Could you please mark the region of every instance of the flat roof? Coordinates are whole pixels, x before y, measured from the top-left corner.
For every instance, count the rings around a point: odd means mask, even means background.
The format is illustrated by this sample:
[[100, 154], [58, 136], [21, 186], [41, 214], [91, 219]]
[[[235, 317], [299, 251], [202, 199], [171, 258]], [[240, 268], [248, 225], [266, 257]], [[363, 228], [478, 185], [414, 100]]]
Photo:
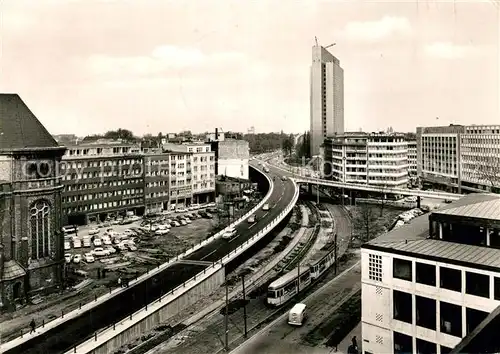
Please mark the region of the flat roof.
[[428, 231], [429, 224], [428, 221], [429, 213], [412, 220], [410, 223], [384, 234], [379, 237], [364, 244], [362, 248], [375, 250], [412, 257], [453, 264], [464, 267], [479, 268], [485, 270], [496, 271], [500, 271], [500, 249], [456, 243], [437, 239], [430, 239]]
[[446, 215], [478, 219], [500, 221], [500, 195], [491, 193], [476, 193], [472, 194], [469, 194], [452, 203], [433, 212], [434, 215]]

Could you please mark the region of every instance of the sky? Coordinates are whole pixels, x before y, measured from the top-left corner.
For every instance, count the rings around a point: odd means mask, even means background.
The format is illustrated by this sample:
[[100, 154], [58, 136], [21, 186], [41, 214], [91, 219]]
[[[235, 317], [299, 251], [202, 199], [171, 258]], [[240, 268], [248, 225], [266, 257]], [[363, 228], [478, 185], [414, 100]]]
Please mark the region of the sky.
[[415, 131], [416, 126], [459, 124], [500, 124], [500, 11], [493, 1], [422, 1], [211, 0], [1, 0], [0, 5], [0, 92], [18, 93], [39, 119], [52, 134], [74, 133], [83, 136], [120, 128], [129, 129], [137, 134], [177, 132], [183, 130], [197, 132], [212, 131], [217, 128], [227, 131], [245, 131], [253, 126], [256, 132], [303, 132], [309, 128], [309, 68], [315, 35], [321, 45], [337, 44], [329, 49], [340, 61], [345, 77], [345, 127], [347, 131], [380, 131], [390, 126], [397, 131]]

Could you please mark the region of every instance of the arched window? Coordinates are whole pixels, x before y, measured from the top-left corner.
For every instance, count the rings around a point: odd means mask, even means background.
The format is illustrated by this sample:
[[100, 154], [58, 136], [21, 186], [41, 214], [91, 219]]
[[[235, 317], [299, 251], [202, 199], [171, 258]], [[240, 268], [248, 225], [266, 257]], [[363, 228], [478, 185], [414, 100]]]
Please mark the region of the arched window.
[[49, 256], [50, 252], [50, 205], [46, 201], [40, 200], [33, 204], [30, 210], [31, 234], [31, 244], [32, 246], [31, 259], [37, 259]]

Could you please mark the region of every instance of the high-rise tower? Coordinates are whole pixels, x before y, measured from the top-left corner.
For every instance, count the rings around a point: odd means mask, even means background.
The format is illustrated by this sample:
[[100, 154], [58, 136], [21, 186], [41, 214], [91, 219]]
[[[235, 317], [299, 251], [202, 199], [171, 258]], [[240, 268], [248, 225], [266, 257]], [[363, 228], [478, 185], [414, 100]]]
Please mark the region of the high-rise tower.
[[326, 137], [344, 133], [344, 74], [338, 59], [334, 56], [324, 47], [317, 44], [312, 47], [312, 61], [310, 77], [310, 143], [311, 154], [314, 156], [320, 154], [320, 147]]

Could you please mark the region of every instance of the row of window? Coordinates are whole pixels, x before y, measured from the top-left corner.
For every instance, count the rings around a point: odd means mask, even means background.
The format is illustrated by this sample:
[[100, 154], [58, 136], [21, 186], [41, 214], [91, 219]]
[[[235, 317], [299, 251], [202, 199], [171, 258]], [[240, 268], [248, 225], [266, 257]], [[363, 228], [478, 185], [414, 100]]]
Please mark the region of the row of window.
[[79, 201], [84, 201], [96, 199], [100, 199], [113, 197], [120, 196], [124, 196], [140, 194], [144, 193], [144, 190], [141, 188], [136, 188], [132, 189], [116, 190], [95, 193], [89, 194], [82, 194], [71, 196], [62, 196], [62, 203], [67, 203]]
[[134, 198], [132, 199], [123, 199], [118, 201], [98, 203], [92, 204], [81, 205], [74, 207], [63, 208], [63, 214], [70, 214], [80, 212], [93, 211], [97, 211], [103, 209], [119, 207], [131, 206], [142, 205], [144, 200], [141, 198]]
[[[436, 286], [436, 272], [438, 267], [440, 281], [439, 288], [460, 292], [465, 285], [465, 293], [471, 295], [487, 298], [490, 298], [490, 276], [473, 272], [465, 271], [465, 284], [462, 285], [462, 271], [460, 270], [441, 266], [437, 267], [433, 265], [424, 263], [416, 262], [415, 267], [415, 282], [418, 283], [431, 286]], [[393, 258], [393, 277], [401, 280], [413, 281], [413, 276], [412, 261], [403, 260], [397, 258]], [[500, 277], [494, 277], [494, 300], [500, 300]]]
[[133, 165], [137, 164], [138, 165], [142, 165], [142, 159], [117, 159], [113, 160], [105, 160], [77, 161], [79, 162], [73, 161], [61, 161], [61, 169], [71, 169], [69, 168], [78, 169], [88, 167], [95, 167], [114, 166]]
[[143, 182], [141, 179], [126, 179], [124, 180], [120, 180], [95, 183], [81, 183], [69, 185], [64, 185], [64, 192], [77, 191], [91, 189], [103, 188], [112, 187], [125, 186], [131, 184], [135, 184]]
[[[401, 354], [413, 353], [413, 338], [405, 334], [394, 331], [393, 338], [394, 349], [394, 353]], [[417, 338], [416, 341], [416, 354], [422, 354], [437, 353], [437, 344]], [[440, 346], [440, 350], [442, 354], [447, 354], [451, 352], [452, 348]], [[372, 354], [366, 352], [364, 354]]]
[[[393, 290], [393, 319], [424, 328], [435, 331], [439, 328], [439, 332], [461, 338], [470, 333], [487, 317], [489, 313], [475, 309], [465, 307], [465, 318], [463, 318], [462, 306], [421, 296], [415, 295], [401, 291]], [[463, 333], [463, 322], [465, 322], [466, 333]]]

